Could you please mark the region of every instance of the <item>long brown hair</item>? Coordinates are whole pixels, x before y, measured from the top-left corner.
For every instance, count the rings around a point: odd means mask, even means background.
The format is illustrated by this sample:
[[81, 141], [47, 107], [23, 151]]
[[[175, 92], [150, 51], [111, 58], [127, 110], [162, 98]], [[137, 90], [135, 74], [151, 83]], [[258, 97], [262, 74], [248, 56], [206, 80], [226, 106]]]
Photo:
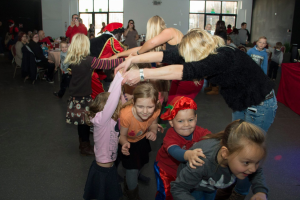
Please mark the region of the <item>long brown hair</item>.
[[250, 142], [257, 145], [263, 149], [264, 153], [264, 157], [266, 156], [267, 152], [265, 145], [265, 132], [260, 128], [255, 125], [248, 122], [246, 122], [242, 120], [236, 120], [229, 124], [225, 129], [225, 130], [215, 134], [209, 134], [203, 137], [203, 139], [215, 139], [220, 140], [220, 142], [221, 146], [225, 146], [228, 150], [230, 155], [231, 154], [235, 152], [241, 151], [244, 147], [243, 139], [245, 139]]
[[154, 84], [149, 83], [145, 83], [140, 85], [139, 85], [134, 89], [133, 94], [133, 99], [130, 100], [124, 104], [123, 104], [122, 108], [124, 108], [128, 106], [132, 105], [136, 102], [138, 98], [151, 98], [153, 103], [155, 104], [155, 108], [154, 112], [161, 108], [161, 104], [158, 100], [158, 93], [157, 89], [152, 85]]
[[[102, 111], [103, 110], [108, 98], [110, 94], [110, 92], [104, 92], [99, 94], [98, 94], [92, 103], [90, 107], [88, 112], [86, 114], [85, 120], [87, 125], [91, 126], [92, 124], [92, 122], [90, 120], [90, 118], [94, 118], [96, 114], [97, 113]], [[116, 122], [119, 116], [119, 112], [121, 107], [121, 101], [119, 101], [116, 109], [111, 118]]]

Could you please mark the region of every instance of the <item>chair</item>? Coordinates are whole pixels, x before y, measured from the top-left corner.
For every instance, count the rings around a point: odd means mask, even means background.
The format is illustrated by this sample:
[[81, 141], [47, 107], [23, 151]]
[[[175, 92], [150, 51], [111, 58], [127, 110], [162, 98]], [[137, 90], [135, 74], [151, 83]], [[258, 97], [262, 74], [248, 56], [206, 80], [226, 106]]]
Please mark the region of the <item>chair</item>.
[[11, 50], [11, 52], [13, 56], [12, 64], [16, 66], [15, 67], [13, 78], [15, 78], [15, 75], [18, 68], [22, 68], [21, 67], [20, 65], [19, 67], [15, 61], [16, 51], [15, 45], [12, 45]]
[[246, 53], [247, 53], [247, 50], [245, 46], [241, 45], [240, 44], [237, 48], [242, 51]]

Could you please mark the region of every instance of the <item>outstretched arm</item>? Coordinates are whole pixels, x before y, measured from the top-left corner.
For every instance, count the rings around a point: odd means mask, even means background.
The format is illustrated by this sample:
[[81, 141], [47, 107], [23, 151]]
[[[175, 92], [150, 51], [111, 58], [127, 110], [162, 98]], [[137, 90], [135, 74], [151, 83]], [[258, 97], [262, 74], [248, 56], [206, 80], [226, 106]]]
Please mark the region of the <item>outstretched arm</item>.
[[136, 47], [131, 49], [130, 49], [126, 51], [124, 51], [114, 55], [115, 56], [112, 56], [108, 59], [117, 59], [119, 57], [126, 57], [130, 55], [131, 53], [136, 52], [142, 47]]
[[111, 60], [107, 60], [99, 59], [95, 57], [94, 57], [92, 61], [91, 66], [94, 69], [111, 69], [117, 66], [122, 63], [125, 59], [123, 58], [115, 59]]

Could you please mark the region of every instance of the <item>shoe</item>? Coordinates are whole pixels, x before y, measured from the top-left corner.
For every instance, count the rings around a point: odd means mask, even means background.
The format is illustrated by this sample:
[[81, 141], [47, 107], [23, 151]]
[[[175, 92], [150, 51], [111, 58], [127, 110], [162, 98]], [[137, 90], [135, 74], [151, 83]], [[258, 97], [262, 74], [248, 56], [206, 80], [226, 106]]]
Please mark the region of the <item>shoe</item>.
[[215, 95], [219, 94], [219, 89], [216, 85], [216, 87], [212, 87], [212, 90], [211, 91], [206, 93], [206, 94], [211, 95]]
[[90, 142], [82, 142], [80, 145], [80, 153], [87, 156], [90, 155], [94, 155], [94, 151], [93, 146], [90, 145]]
[[59, 96], [57, 92], [53, 92], [53, 95], [61, 99], [62, 97]]
[[48, 79], [47, 78], [47, 82], [52, 84], [53, 82], [54, 84], [54, 80]]
[[244, 200], [246, 197], [246, 195], [242, 195], [238, 193], [234, 190], [233, 189], [231, 196], [227, 199], [230, 200]]
[[124, 179], [124, 191], [123, 193], [125, 198], [122, 199], [127, 200], [141, 200], [141, 198], [139, 196], [139, 189], [138, 185], [134, 190], [129, 190], [126, 182], [126, 176]]
[[151, 179], [151, 178], [145, 176], [140, 173], [138, 177], [138, 180], [146, 184], [149, 184]]
[[204, 87], [204, 91], [208, 91], [212, 90], [212, 87], [210, 83], [209, 86], [205, 88]]

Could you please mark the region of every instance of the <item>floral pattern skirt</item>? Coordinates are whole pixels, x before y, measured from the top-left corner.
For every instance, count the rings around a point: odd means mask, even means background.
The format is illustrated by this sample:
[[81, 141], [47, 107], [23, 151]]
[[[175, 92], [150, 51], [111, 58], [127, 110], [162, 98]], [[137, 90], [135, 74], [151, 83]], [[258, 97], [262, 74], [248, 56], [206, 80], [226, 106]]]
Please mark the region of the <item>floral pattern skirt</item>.
[[92, 102], [92, 99], [90, 95], [89, 96], [81, 97], [76, 97], [70, 96], [69, 100], [68, 101], [68, 106], [66, 116], [66, 123], [71, 124], [77, 125], [81, 125], [85, 124], [85, 115], [88, 110], [89, 112], [89, 107]]

